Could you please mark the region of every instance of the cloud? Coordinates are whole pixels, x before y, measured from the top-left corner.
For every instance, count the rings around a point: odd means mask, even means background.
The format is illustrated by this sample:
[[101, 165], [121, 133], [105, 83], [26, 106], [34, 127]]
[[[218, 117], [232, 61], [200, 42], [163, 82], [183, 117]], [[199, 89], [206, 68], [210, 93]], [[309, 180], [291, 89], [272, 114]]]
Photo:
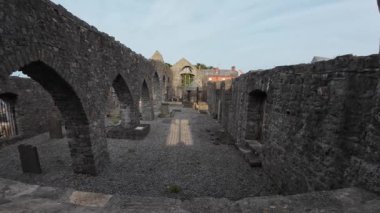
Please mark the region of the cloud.
[[76, 15], [93, 25], [113, 36], [134, 50], [149, 58], [155, 50], [160, 50], [167, 62], [174, 63], [182, 57], [187, 57], [192, 63], [201, 62], [212, 66], [228, 67], [235, 65], [246, 71], [256, 68], [269, 68], [277, 65], [309, 62], [314, 55], [333, 57], [340, 54], [352, 53], [357, 54], [369, 54], [378, 52], [378, 38], [380, 34], [380, 24], [376, 1], [368, 0], [315, 0], [311, 1], [299, 0], [273, 0], [269, 1], [261, 0], [238, 0], [234, 1], [226, 0], [146, 0], [142, 1], [134, 0], [83, 0], [79, 1], [65, 0], [53, 0], [60, 3]]

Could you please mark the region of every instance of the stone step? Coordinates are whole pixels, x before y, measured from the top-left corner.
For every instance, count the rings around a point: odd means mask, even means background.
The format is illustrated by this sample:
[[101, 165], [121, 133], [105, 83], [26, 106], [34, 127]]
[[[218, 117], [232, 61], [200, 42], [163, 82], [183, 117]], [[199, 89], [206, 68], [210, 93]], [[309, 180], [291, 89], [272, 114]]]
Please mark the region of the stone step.
[[244, 159], [248, 162], [251, 167], [261, 167], [262, 165], [260, 157], [257, 155], [250, 149], [242, 147], [238, 147], [238, 148]]
[[261, 154], [262, 149], [262, 145], [259, 141], [255, 140], [245, 140], [245, 141], [250, 149], [257, 154]]

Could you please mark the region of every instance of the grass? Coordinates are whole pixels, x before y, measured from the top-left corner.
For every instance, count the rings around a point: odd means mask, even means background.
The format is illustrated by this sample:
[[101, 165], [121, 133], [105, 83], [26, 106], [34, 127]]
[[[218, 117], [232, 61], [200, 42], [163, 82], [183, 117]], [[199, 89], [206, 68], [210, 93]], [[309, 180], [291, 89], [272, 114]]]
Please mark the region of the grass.
[[181, 192], [182, 191], [181, 187], [180, 187], [177, 185], [171, 185], [167, 187], [167, 191], [170, 193], [175, 193], [176, 194]]

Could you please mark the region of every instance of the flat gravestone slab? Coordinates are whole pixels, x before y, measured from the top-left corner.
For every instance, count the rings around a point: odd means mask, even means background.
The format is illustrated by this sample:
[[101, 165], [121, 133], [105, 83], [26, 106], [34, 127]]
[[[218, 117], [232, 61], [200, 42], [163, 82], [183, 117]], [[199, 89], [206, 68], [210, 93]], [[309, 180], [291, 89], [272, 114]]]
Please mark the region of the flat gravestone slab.
[[71, 195], [69, 199], [70, 199], [70, 203], [77, 205], [92, 207], [104, 207], [108, 202], [111, 199], [112, 195], [103, 194], [99, 193], [85, 192], [78, 191], [74, 191]]

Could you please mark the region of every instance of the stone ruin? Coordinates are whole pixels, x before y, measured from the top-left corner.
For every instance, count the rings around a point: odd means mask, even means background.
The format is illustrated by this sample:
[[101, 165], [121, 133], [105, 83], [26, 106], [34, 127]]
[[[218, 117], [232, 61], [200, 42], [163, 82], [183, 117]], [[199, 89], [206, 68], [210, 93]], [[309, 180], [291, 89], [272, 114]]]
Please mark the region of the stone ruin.
[[[137, 126], [140, 122], [140, 117], [146, 120], [154, 119], [154, 109], [159, 110], [159, 105], [162, 98], [162, 80], [167, 73], [164, 69], [157, 69], [152, 62], [141, 56], [106, 34], [99, 31], [71, 14], [62, 7], [46, 0], [32, 1], [20, 1], [8, 2], [0, 1], [0, 37], [0, 95], [5, 96], [9, 95], [15, 98], [14, 107], [18, 133], [6, 141], [31, 136], [46, 131], [48, 127], [48, 118], [51, 110], [55, 106], [59, 109], [66, 131], [66, 136], [69, 140], [74, 172], [94, 175], [101, 171], [108, 158], [105, 126], [106, 109], [110, 88], [114, 89], [120, 103], [121, 113], [129, 113], [121, 116], [121, 123], [125, 128]], [[32, 79], [22, 79], [15, 77], [9, 77], [13, 71], [21, 71]]]
[[380, 84], [379, 55], [360, 57], [345, 55], [331, 60], [308, 64], [278, 67], [268, 70], [247, 73], [239, 77], [232, 82], [212, 83], [208, 85], [208, 101], [210, 113], [214, 115], [234, 139], [238, 148], [245, 154], [248, 162], [254, 164], [259, 162], [285, 194], [319, 190], [329, 190], [353, 185], [362, 187], [371, 191], [380, 192]]
[[[313, 63], [279, 67], [269, 70], [249, 72], [231, 81], [208, 84], [207, 93], [208, 108], [211, 115], [216, 118], [233, 139], [236, 146], [252, 166], [261, 166], [273, 179], [283, 194], [289, 194], [354, 186], [380, 193], [380, 85], [379, 54], [361, 57], [346, 55], [330, 60]], [[6, 1], [0, 0], [0, 98], [9, 108], [9, 116], [14, 118], [13, 127], [1, 126], [5, 136], [7, 128], [13, 128], [11, 136], [0, 138], [2, 145], [48, 131], [50, 118], [63, 120], [71, 154], [73, 172], [96, 175], [106, 166], [109, 158], [106, 141], [108, 126], [106, 121], [109, 105], [110, 90], [117, 103], [118, 118], [120, 122], [117, 128], [112, 130], [112, 135], [120, 136], [118, 132], [125, 132], [139, 125], [141, 120], [154, 120], [163, 101], [168, 100], [167, 91], [171, 84], [167, 79], [173, 79], [170, 70], [164, 64], [146, 59], [106, 34], [101, 32], [74, 16], [60, 5], [56, 5], [47, 0], [18, 0]], [[16, 70], [23, 72], [31, 78], [9, 77]]]

